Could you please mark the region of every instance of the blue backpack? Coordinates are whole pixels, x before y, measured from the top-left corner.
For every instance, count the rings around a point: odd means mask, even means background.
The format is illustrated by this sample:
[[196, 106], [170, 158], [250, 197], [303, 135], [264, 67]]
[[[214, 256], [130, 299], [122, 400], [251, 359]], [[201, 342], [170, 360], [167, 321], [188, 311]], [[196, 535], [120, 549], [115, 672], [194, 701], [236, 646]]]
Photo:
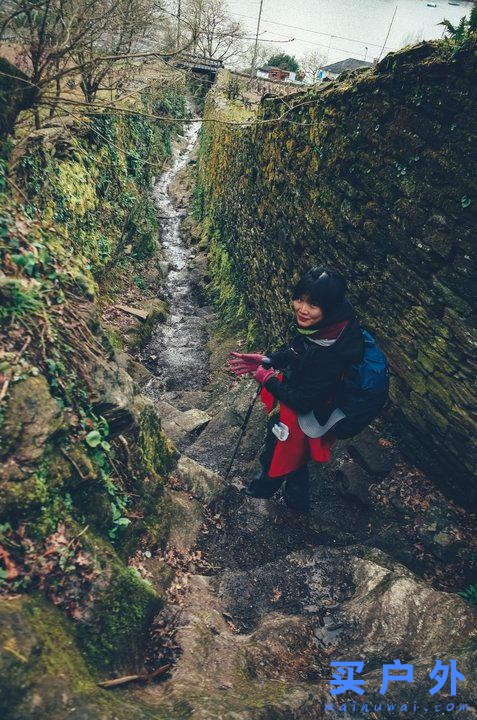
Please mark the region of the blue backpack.
[[336, 438], [343, 439], [352, 437], [360, 432], [374, 419], [378, 416], [389, 402], [389, 368], [387, 360], [372, 334], [362, 326], [360, 326], [364, 342], [364, 353], [363, 360], [359, 363], [351, 366], [346, 372], [342, 381], [339, 385], [334, 405], [341, 409], [346, 417], [342, 419], [333, 426], [332, 431]]

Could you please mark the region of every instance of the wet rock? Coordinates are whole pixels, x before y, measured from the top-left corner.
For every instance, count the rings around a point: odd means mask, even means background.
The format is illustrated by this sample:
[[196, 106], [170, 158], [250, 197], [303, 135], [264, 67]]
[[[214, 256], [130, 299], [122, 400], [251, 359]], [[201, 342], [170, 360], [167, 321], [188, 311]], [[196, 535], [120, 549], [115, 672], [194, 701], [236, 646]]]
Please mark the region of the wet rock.
[[384, 475], [391, 470], [396, 461], [395, 452], [392, 446], [384, 446], [380, 444], [378, 435], [370, 428], [365, 428], [356, 438], [346, 441], [348, 450], [358, 461], [369, 474], [374, 476], [379, 475]]
[[202, 512], [198, 502], [184, 493], [168, 490], [168, 494], [170, 502], [171, 524], [171, 531], [167, 542], [181, 551], [186, 552], [192, 549], [196, 544], [200, 528], [203, 521]]
[[168, 273], [171, 268], [171, 264], [167, 261], [159, 261], [158, 265], [161, 271], [163, 277], [165, 277]]
[[156, 402], [157, 411], [161, 417], [162, 426], [165, 432], [179, 449], [183, 448], [189, 442], [202, 431], [211, 420], [210, 416], [204, 411], [196, 409], [192, 409], [185, 411], [179, 410], [167, 402], [163, 401]]
[[127, 369], [132, 378], [136, 382], [140, 385], [143, 385], [149, 381], [153, 376], [152, 374], [142, 363], [131, 360], [129, 364]]
[[185, 391], [178, 391], [176, 394], [176, 406], [183, 411], [192, 407], [197, 409], [206, 411], [210, 404], [210, 394], [204, 390], [187, 390]]
[[140, 385], [143, 385], [153, 377], [152, 373], [141, 363], [135, 360], [127, 353], [122, 352], [120, 353], [116, 353], [115, 358], [121, 368], [127, 371], [134, 381]]
[[196, 441], [187, 448], [188, 455], [193, 459], [207, 467], [217, 472], [225, 472], [233, 452], [235, 444], [238, 438], [239, 425], [237, 415], [231, 408], [222, 411], [213, 418], [199, 436]]
[[189, 491], [202, 500], [208, 503], [213, 499], [222, 487], [222, 480], [219, 475], [204, 467], [187, 456], [182, 455], [179, 460], [176, 470], [177, 476], [184, 487]]
[[43, 376], [32, 376], [13, 384], [8, 396], [8, 402], [4, 421], [0, 429], [0, 458], [6, 458], [15, 447], [15, 463], [28, 463], [37, 459], [43, 454], [45, 442], [63, 425], [62, 413], [58, 403], [51, 395], [47, 381]]
[[[183, 610], [176, 637], [181, 649], [181, 654], [173, 670], [168, 688], [164, 688], [160, 696], [163, 701], [170, 691], [174, 698], [187, 698], [192, 715], [200, 720], [262, 720], [266, 718], [284, 720], [310, 720], [317, 717], [318, 703], [309, 686], [296, 678], [300, 676], [292, 665], [293, 661], [300, 661], [299, 652], [303, 647], [302, 635], [295, 631], [301, 620], [277, 616], [267, 618], [267, 628], [254, 636], [238, 636], [235, 626], [228, 618], [220, 601], [211, 590], [210, 579], [202, 576], [195, 576], [190, 580], [187, 607]], [[273, 673], [273, 669], [287, 653], [287, 643], [292, 646], [288, 651], [291, 667], [282, 677]]]
[[250, 632], [268, 612], [277, 612], [294, 615], [299, 615], [303, 605], [309, 597], [306, 579], [306, 570], [299, 567], [288, 557], [272, 563], [268, 563], [246, 571], [227, 571], [222, 574], [217, 589], [218, 594], [222, 599], [224, 606], [241, 632], [245, 633]]
[[92, 368], [91, 372], [95, 379], [92, 399], [95, 413], [105, 417], [109, 424], [111, 434], [119, 433], [134, 421], [129, 408], [137, 391], [137, 387], [128, 373], [116, 364], [103, 362], [97, 362]]
[[151, 336], [155, 330], [156, 326], [165, 322], [168, 314], [168, 303], [161, 299], [157, 298], [147, 303], [147, 315], [145, 321], [140, 326], [137, 333], [138, 343], [139, 347], [145, 347], [151, 339]]
[[[297, 615], [283, 615], [277, 610], [268, 613], [257, 628], [250, 634], [250, 641], [247, 645], [248, 665], [249, 672], [255, 674], [257, 678], [279, 678], [304, 683], [313, 683], [323, 678], [323, 663], [316, 651], [313, 640], [312, 623], [308, 617]], [[313, 685], [308, 685], [310, 692]]]
[[365, 503], [369, 503], [369, 486], [371, 481], [369, 476], [350, 456], [345, 454], [340, 460], [337, 471], [337, 480], [340, 484], [340, 488], [343, 493], [353, 495], [361, 500]]
[[385, 553], [375, 550], [363, 558], [353, 557], [349, 549], [347, 565], [354, 588], [351, 598], [342, 604], [341, 614], [354, 626], [354, 630], [341, 639], [336, 650], [346, 647], [346, 651], [362, 656], [375, 663], [387, 662], [386, 658], [395, 657], [397, 647], [402, 657], [417, 657], [434, 653], [445, 653], [462, 648], [470, 636], [477, 635], [474, 613], [469, 605], [456, 594], [437, 591], [427, 585], [401, 564], [393, 562]]

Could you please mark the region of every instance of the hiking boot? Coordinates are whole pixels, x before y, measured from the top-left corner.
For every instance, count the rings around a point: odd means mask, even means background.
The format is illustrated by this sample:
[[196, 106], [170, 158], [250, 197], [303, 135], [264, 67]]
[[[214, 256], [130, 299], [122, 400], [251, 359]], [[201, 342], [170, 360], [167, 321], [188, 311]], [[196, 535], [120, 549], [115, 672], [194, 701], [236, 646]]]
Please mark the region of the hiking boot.
[[310, 507], [309, 488], [309, 478], [307, 464], [287, 475], [284, 484], [282, 494], [286, 506], [290, 511], [301, 514], [305, 514], [309, 512]]
[[268, 499], [272, 497], [280, 487], [283, 481], [283, 478], [270, 478], [261, 472], [254, 476], [245, 490], [245, 496], [260, 499]]

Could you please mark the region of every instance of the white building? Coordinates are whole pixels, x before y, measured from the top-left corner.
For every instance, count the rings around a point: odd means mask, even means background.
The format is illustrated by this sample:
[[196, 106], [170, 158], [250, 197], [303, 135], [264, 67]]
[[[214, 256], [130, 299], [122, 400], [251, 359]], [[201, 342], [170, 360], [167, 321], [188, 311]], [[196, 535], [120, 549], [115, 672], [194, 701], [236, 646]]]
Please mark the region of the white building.
[[353, 58], [350, 58], [319, 68], [316, 77], [319, 82], [323, 82], [324, 80], [337, 78], [342, 72], [355, 70], [361, 68], [365, 68], [372, 67], [373, 63]]

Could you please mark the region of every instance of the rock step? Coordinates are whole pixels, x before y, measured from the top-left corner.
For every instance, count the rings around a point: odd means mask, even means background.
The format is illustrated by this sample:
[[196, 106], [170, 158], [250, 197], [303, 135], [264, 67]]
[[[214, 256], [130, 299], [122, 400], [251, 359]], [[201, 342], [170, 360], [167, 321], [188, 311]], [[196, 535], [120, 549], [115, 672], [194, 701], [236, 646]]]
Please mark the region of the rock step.
[[199, 464], [199, 463], [183, 454], [179, 459], [175, 473], [182, 487], [195, 496], [195, 498], [207, 503], [214, 499], [223, 487], [223, 481], [219, 474]]
[[156, 409], [161, 419], [161, 424], [164, 431], [174, 444], [180, 451], [194, 440], [203, 429], [210, 422], [211, 418], [205, 411], [197, 409], [193, 409], [182, 411], [165, 401], [158, 401], [156, 404]]

